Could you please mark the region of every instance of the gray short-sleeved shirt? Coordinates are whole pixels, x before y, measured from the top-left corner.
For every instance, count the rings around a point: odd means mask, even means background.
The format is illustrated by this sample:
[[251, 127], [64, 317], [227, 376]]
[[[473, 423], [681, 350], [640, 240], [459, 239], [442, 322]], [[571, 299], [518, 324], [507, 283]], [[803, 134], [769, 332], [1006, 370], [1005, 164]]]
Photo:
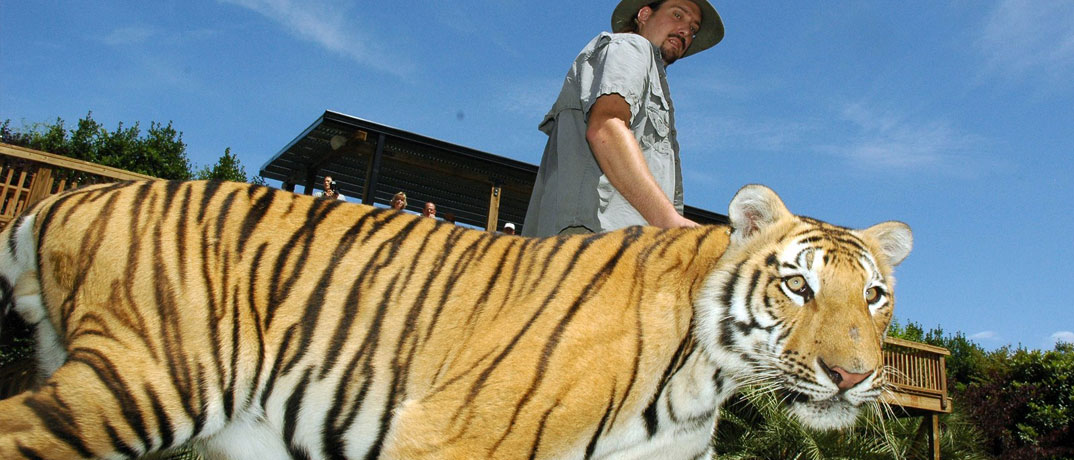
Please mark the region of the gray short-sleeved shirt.
[[681, 173], [674, 121], [674, 110], [668, 87], [664, 65], [659, 49], [641, 35], [603, 33], [591, 41], [576, 58], [564, 81], [559, 97], [538, 128], [549, 136], [523, 227], [523, 234], [529, 236], [548, 236], [557, 234], [566, 227], [583, 226], [597, 233], [632, 225], [647, 225], [646, 221], [611, 184], [600, 169], [585, 137], [588, 112], [601, 95], [617, 93], [629, 103], [631, 112], [630, 128], [638, 141], [650, 171], [663, 191], [681, 214], [683, 210]]

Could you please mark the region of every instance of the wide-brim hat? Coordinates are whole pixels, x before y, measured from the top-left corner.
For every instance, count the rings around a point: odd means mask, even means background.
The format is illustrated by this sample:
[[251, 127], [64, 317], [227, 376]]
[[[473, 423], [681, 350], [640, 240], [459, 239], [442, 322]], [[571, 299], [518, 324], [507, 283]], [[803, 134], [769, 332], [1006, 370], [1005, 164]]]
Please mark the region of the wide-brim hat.
[[[689, 48], [684, 52], [683, 58], [712, 47], [719, 43], [724, 37], [724, 26], [718, 13], [708, 0], [690, 0], [699, 7], [702, 15], [700, 29], [694, 38]], [[631, 29], [632, 23], [641, 7], [651, 4], [655, 0], [621, 0], [613, 12], [611, 19], [612, 32], [621, 32]]]

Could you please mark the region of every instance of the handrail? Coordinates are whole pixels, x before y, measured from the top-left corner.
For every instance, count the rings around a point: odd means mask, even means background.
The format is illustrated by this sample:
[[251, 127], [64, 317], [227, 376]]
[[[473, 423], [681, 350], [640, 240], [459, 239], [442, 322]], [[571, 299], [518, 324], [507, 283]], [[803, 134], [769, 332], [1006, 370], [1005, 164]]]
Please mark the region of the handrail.
[[945, 348], [924, 343], [907, 340], [889, 336], [884, 338], [884, 344], [888, 344], [927, 351], [932, 353], [939, 354], [946, 356], [950, 356], [950, 351]]
[[33, 149], [2, 143], [0, 143], [0, 230], [23, 211], [47, 196], [75, 188], [81, 185], [126, 180], [140, 180], [155, 179], [150, 176], [79, 160]]
[[111, 167], [24, 147], [4, 143], [0, 143], [0, 154], [46, 164], [54, 166], [119, 180], [146, 180], [155, 179], [155, 177], [133, 172], [118, 168]]

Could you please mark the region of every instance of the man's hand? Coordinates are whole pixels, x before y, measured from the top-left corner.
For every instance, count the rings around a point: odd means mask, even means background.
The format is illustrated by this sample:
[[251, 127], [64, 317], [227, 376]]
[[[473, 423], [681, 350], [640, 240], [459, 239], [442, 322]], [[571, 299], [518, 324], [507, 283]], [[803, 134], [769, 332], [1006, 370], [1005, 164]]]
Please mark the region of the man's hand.
[[646, 163], [641, 148], [629, 127], [630, 119], [630, 106], [623, 97], [617, 94], [607, 94], [599, 97], [590, 110], [586, 135], [587, 140], [601, 169], [611, 183], [642, 216], [650, 225], [666, 228], [699, 226], [698, 224], [680, 215], [658, 185]]

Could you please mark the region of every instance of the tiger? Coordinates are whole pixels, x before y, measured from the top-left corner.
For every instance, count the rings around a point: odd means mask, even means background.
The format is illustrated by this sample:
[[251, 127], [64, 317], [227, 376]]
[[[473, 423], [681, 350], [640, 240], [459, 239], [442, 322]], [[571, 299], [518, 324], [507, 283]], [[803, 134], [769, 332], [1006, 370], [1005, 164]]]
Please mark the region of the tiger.
[[0, 306], [4, 315], [17, 314], [34, 329], [43, 384], [0, 402], [0, 459], [130, 458], [191, 444], [207, 459], [443, 459], [506, 458], [575, 459], [712, 458], [712, 437], [722, 403], [746, 384], [780, 392], [788, 410], [809, 427], [838, 430], [853, 425], [860, 409], [874, 403], [885, 387], [880, 343], [894, 309], [892, 268], [908, 255], [913, 241], [909, 226], [894, 220], [856, 231], [791, 214], [777, 194], [761, 184], [742, 187], [729, 202], [729, 224], [670, 229], [636, 226], [600, 234], [534, 238], [486, 232], [386, 208], [314, 198], [270, 187], [226, 182], [141, 181], [92, 186], [45, 199], [0, 233]]

